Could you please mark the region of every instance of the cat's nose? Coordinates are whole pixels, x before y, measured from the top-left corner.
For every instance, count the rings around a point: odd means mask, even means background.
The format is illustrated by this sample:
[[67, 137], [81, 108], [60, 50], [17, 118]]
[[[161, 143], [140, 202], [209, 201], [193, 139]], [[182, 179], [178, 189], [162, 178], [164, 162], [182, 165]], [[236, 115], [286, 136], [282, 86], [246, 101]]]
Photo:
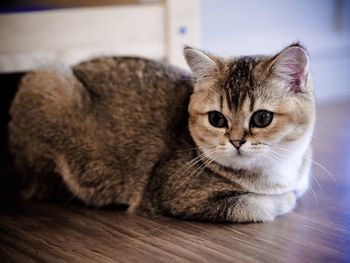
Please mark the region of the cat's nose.
[[246, 143], [246, 140], [242, 139], [243, 140], [230, 140], [231, 144], [238, 150], [239, 150], [241, 146], [245, 143]]

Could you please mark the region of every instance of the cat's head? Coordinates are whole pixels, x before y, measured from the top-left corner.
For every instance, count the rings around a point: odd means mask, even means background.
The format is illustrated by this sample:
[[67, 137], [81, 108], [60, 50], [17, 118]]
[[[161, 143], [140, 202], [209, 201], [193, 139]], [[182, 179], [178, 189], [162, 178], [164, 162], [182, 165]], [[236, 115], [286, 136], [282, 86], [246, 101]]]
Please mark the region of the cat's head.
[[293, 44], [273, 56], [249, 56], [227, 59], [205, 53], [193, 48], [185, 47], [184, 52], [188, 64], [192, 71], [194, 79], [194, 89], [189, 106], [189, 126], [190, 132], [196, 144], [209, 159], [224, 166], [239, 169], [257, 168], [276, 164], [296, 152], [304, 153], [309, 144], [313, 128], [315, 115], [314, 110], [314, 101], [311, 81], [309, 71], [309, 61], [307, 53], [303, 47], [298, 44]]

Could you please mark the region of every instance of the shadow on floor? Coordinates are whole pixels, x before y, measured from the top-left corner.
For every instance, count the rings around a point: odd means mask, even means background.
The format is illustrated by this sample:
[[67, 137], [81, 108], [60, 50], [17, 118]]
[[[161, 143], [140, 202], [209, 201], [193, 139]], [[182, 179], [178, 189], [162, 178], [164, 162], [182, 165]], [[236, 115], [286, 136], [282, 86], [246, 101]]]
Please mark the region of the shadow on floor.
[[17, 90], [18, 85], [24, 73], [17, 73], [15, 74], [0, 74], [0, 87], [1, 85], [0, 94], [0, 183], [0, 208], [10, 209], [13, 207], [13, 203], [17, 200], [19, 187], [19, 181], [15, 171], [13, 163], [13, 159], [9, 152], [8, 145], [8, 133], [7, 126], [10, 119], [9, 112], [10, 106], [13, 99]]

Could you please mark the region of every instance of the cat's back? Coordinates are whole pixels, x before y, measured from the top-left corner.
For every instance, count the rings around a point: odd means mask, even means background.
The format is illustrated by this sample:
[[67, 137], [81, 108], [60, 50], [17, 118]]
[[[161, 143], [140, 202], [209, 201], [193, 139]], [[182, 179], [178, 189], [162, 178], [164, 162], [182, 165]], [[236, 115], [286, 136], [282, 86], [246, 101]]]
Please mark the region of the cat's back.
[[149, 103], [155, 105], [163, 101], [172, 102], [176, 102], [175, 94], [177, 97], [188, 96], [192, 91], [192, 85], [190, 81], [190, 73], [162, 62], [142, 58], [132, 57], [105, 57], [95, 59], [78, 64], [73, 67], [73, 72], [76, 78], [94, 95], [107, 99], [117, 99], [122, 98], [130, 104], [131, 102], [146, 105]]
[[113, 131], [113, 134], [123, 137], [123, 142], [128, 143], [136, 138], [142, 141], [148, 141], [148, 143], [155, 137], [168, 137], [177, 133], [187, 126], [187, 109], [190, 95], [192, 92], [192, 86], [189, 73], [167, 64], [161, 62], [141, 58], [123, 57], [107, 57], [96, 59], [79, 64], [73, 67], [73, 73], [89, 92], [89, 96], [93, 99], [97, 118], [102, 126], [106, 125], [106, 129]]
[[[11, 109], [12, 121], [9, 126], [16, 144], [25, 133], [28, 141], [32, 141], [33, 136], [42, 138], [53, 143], [59, 138], [59, 144], [65, 145], [68, 140], [72, 146], [78, 143], [85, 146], [88, 142], [99, 141], [98, 152], [104, 151], [111, 145], [118, 145], [122, 155], [131, 148], [138, 152], [142, 152], [152, 144], [165, 144], [186, 130], [188, 118], [187, 113], [187, 108], [192, 88], [189, 73], [164, 63], [141, 58], [117, 57], [107, 57], [90, 60], [73, 66], [71, 71], [67, 73], [48, 70], [33, 72], [26, 75], [23, 79]], [[84, 143], [71, 138], [80, 138]]]

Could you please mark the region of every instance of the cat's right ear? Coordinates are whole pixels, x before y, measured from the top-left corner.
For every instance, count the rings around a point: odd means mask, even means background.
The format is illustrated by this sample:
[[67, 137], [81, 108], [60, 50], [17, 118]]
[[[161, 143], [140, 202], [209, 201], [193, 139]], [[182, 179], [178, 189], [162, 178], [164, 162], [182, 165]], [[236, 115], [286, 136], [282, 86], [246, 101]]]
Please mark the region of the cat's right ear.
[[184, 50], [184, 55], [188, 65], [190, 68], [195, 78], [196, 83], [200, 83], [206, 81], [212, 77], [214, 73], [218, 71], [218, 65], [210, 56], [199, 50], [185, 45]]
[[288, 47], [283, 50], [274, 58], [272, 62], [271, 71], [278, 79], [282, 81], [284, 87], [291, 91], [295, 92], [295, 93], [304, 91], [306, 88], [306, 84], [308, 79], [309, 67], [309, 60], [308, 55], [304, 47], [297, 43]]

